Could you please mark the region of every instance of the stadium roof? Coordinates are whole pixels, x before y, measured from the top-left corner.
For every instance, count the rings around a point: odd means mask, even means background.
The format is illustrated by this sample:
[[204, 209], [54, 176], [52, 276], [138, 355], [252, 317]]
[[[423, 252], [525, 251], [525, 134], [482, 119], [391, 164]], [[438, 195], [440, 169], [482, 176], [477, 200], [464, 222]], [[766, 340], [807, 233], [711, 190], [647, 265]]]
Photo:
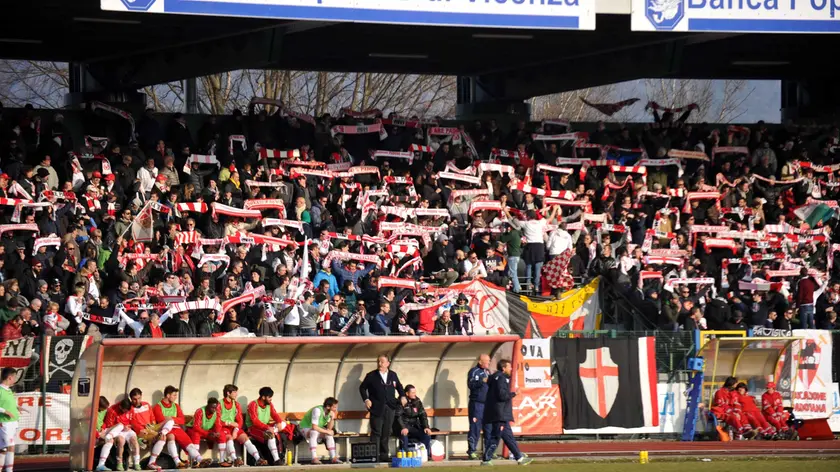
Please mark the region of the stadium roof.
[[240, 68], [419, 73], [478, 76], [490, 94], [505, 98], [520, 98], [646, 77], [773, 79], [827, 77], [831, 70], [826, 52], [840, 47], [840, 35], [791, 35], [651, 33], [630, 32], [629, 0], [599, 0], [598, 10], [617, 14], [598, 14], [595, 31], [524, 30], [295, 21], [109, 12], [100, 10], [99, 0], [31, 0], [11, 4], [0, 22], [0, 55], [4, 58], [88, 63], [93, 77], [109, 90], [126, 89]]

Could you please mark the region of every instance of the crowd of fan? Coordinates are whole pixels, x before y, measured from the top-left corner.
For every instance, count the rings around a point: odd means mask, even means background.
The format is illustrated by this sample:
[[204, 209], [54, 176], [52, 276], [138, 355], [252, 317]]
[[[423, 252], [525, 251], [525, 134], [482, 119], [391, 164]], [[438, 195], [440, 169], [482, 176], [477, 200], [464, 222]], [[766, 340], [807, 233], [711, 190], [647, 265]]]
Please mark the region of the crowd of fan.
[[111, 117], [87, 110], [83, 117], [84, 138], [72, 136], [58, 112], [45, 127], [32, 108], [1, 114], [0, 140], [0, 318], [4, 340], [43, 333], [142, 336], [295, 335], [471, 334], [473, 325], [469, 298], [450, 286], [479, 279], [520, 292], [553, 296], [578, 282], [602, 275], [652, 323], [664, 329], [772, 327], [787, 330], [797, 321], [804, 327], [836, 328], [840, 288], [833, 262], [838, 184], [836, 160], [840, 138], [838, 128], [803, 127], [788, 123], [772, 131], [762, 123], [749, 127], [688, 124], [693, 107], [668, 111], [653, 104], [654, 121], [636, 129], [599, 127], [592, 133], [575, 132], [562, 120], [531, 124], [521, 121], [506, 133], [493, 122], [447, 127], [434, 120], [388, 116], [374, 110], [314, 118], [288, 111], [275, 101], [255, 99], [249, 112], [208, 118], [196, 133], [179, 113], [164, 127], [149, 110], [129, 132]]

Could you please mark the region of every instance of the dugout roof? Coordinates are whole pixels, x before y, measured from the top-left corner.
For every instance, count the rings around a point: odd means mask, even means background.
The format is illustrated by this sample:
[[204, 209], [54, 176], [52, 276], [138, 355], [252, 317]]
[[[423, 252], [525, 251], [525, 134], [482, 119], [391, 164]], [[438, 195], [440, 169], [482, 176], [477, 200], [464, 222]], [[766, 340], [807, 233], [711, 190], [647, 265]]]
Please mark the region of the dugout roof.
[[88, 63], [92, 76], [107, 90], [128, 90], [147, 85], [242, 68], [445, 74], [479, 77], [489, 93], [499, 99], [520, 99], [542, 94], [647, 77], [783, 79], [824, 78], [833, 72], [824, 53], [840, 47], [840, 35], [710, 34], [630, 32], [630, 0], [598, 0], [595, 31], [566, 31], [414, 26], [125, 13], [101, 11], [99, 0], [31, 0], [8, 3], [0, 21], [0, 58]]

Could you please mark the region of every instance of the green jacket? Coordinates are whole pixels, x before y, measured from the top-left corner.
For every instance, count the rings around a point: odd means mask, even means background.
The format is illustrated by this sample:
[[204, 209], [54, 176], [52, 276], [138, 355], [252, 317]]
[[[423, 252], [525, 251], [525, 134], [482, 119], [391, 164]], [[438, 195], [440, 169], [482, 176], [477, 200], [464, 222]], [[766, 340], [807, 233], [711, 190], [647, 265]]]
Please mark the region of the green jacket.
[[522, 245], [521, 240], [522, 236], [520, 230], [513, 229], [508, 232], [503, 234], [502, 234], [499, 240], [507, 245], [508, 256], [513, 257], [520, 257], [522, 254]]

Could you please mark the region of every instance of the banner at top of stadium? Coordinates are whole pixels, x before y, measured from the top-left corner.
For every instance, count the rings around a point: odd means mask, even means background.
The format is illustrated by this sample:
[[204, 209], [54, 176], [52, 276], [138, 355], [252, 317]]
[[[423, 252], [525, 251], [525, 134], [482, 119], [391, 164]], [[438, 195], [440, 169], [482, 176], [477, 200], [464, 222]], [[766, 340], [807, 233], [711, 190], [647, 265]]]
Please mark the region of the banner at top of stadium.
[[840, 0], [632, 0], [631, 30], [638, 31], [712, 32], [777, 33], [840, 33]]
[[453, 26], [512, 28], [595, 30], [595, 0], [344, 0], [100, 0], [102, 10], [182, 14], [306, 20]]

